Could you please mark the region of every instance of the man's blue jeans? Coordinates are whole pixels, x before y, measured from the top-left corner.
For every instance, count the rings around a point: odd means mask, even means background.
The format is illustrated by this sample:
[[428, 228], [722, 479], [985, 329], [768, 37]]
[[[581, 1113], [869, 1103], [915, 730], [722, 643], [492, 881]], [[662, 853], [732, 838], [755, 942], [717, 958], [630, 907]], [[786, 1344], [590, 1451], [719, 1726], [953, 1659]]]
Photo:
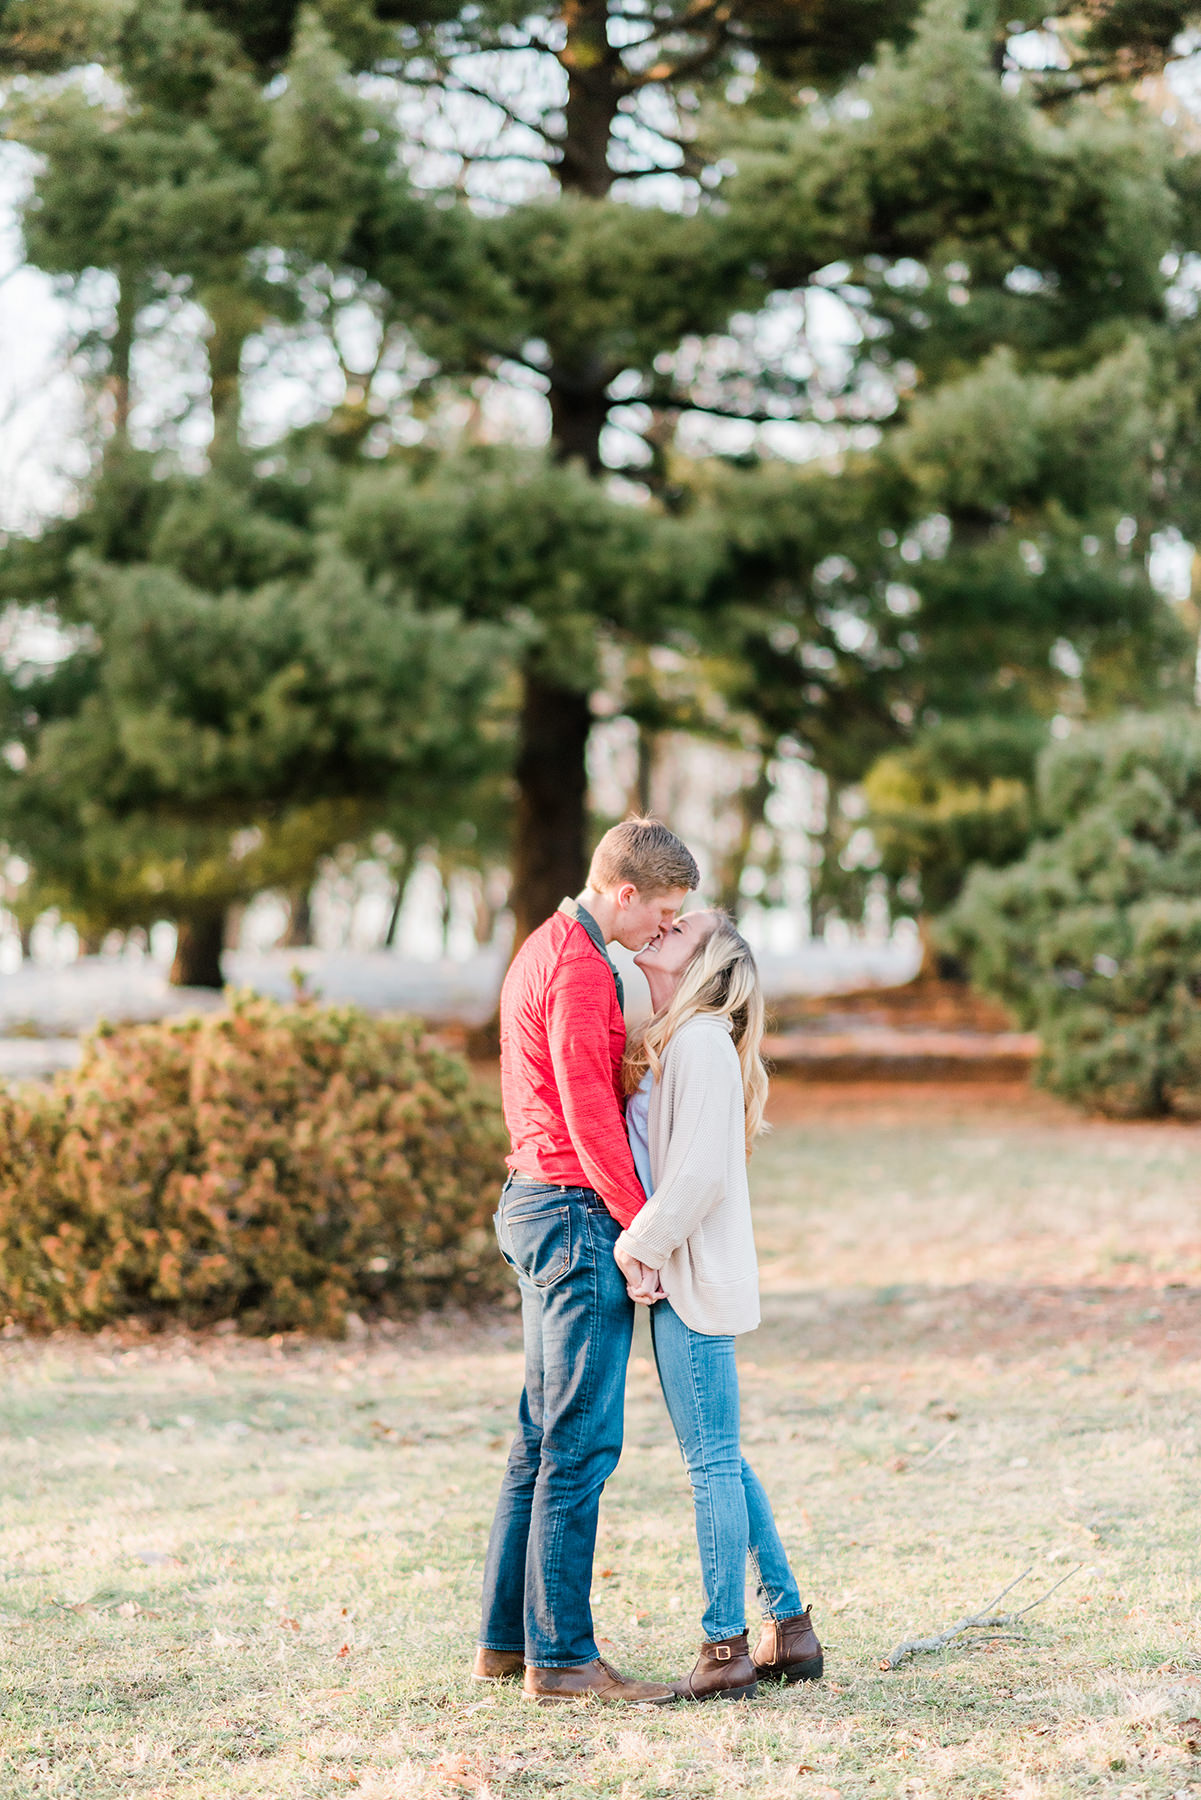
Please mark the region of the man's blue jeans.
[[506, 1467], [486, 1557], [480, 1642], [492, 1650], [518, 1652], [534, 1667], [574, 1667], [597, 1659], [589, 1597], [600, 1494], [621, 1453], [625, 1381], [634, 1312], [612, 1250], [621, 1229], [593, 1191], [508, 1181], [494, 1221], [501, 1252], [520, 1278], [525, 1358], [525, 1384], [519, 1407], [519, 1424]]
[[734, 1336], [705, 1336], [690, 1329], [665, 1301], [658, 1301], [649, 1314], [658, 1375], [693, 1490], [696, 1530], [706, 1605], [701, 1625], [707, 1642], [721, 1642], [746, 1630], [746, 1575], [748, 1552], [755, 1577], [757, 1596], [765, 1616], [782, 1619], [799, 1615], [804, 1608], [765, 1491], [740, 1451], [740, 1407]]

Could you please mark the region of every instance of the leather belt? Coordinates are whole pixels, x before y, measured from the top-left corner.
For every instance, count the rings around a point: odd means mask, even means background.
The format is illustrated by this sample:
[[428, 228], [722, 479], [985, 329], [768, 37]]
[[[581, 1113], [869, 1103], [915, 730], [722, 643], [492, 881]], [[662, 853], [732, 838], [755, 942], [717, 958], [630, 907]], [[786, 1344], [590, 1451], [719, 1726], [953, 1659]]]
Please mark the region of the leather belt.
[[526, 1184], [553, 1188], [561, 1192], [573, 1191], [583, 1191], [584, 1184], [576, 1183], [569, 1184], [551, 1181], [543, 1176], [518, 1170], [511, 1170], [509, 1179]]

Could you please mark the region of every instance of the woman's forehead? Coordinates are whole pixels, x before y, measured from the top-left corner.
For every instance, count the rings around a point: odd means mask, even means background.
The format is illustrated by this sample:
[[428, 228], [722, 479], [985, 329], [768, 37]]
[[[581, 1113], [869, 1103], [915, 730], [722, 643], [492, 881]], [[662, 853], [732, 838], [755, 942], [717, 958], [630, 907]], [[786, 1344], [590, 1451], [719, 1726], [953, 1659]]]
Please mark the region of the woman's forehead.
[[702, 908], [684, 915], [680, 923], [697, 930], [706, 935], [714, 926], [716, 922], [716, 916], [712, 909]]

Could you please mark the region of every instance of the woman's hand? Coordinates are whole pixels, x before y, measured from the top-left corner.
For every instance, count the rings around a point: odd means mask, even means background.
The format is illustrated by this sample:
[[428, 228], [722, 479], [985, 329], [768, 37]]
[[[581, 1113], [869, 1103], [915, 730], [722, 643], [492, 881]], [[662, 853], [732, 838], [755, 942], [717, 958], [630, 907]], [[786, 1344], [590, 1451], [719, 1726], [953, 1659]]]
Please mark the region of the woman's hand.
[[649, 1306], [665, 1296], [657, 1270], [650, 1269], [629, 1252], [624, 1246], [619, 1245], [614, 1248], [614, 1255], [619, 1267], [626, 1278], [629, 1297], [637, 1303]]

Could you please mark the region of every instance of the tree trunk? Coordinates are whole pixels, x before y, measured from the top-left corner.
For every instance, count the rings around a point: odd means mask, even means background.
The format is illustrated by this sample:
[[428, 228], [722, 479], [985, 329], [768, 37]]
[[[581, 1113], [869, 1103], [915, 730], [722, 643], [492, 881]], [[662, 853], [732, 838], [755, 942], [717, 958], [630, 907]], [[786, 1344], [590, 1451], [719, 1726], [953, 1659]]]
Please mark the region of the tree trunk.
[[239, 442], [241, 387], [241, 358], [246, 340], [261, 322], [261, 309], [235, 288], [210, 287], [204, 290], [199, 297], [209, 317], [210, 329], [206, 343], [213, 422], [213, 434], [209, 450], [210, 466], [216, 467], [236, 454]]
[[415, 849], [407, 845], [402, 847], [401, 854], [395, 868], [395, 891], [390, 915], [384, 938], [384, 946], [389, 949], [395, 948], [405, 897], [416, 859]]
[[[592, 721], [588, 694], [550, 681], [528, 666], [523, 673], [524, 688], [515, 774], [517, 797], [513, 856], [512, 905], [515, 921], [514, 952], [537, 925], [552, 913], [565, 895], [574, 895], [583, 887], [587, 870], [587, 744]], [[596, 199], [607, 197], [614, 177], [607, 155], [620, 95], [620, 59], [608, 43], [608, 0], [569, 0], [562, 11], [568, 37], [560, 60], [569, 78], [561, 159], [554, 170], [562, 190]], [[561, 461], [579, 460], [592, 475], [601, 472], [600, 438], [608, 413], [608, 373], [601, 357], [570, 351], [560, 355], [552, 342], [549, 387], [552, 454]]]
[[607, 418], [609, 404], [603, 371], [583, 372], [551, 368], [549, 399], [551, 415], [552, 449], [557, 459], [563, 461], [578, 460], [593, 476], [601, 472], [600, 437]]
[[182, 916], [177, 922], [177, 947], [169, 978], [172, 986], [191, 986], [222, 989], [221, 957], [225, 933], [225, 916], [223, 911]]
[[289, 896], [289, 917], [280, 941], [281, 947], [290, 948], [310, 947], [313, 942], [313, 921], [310, 890], [307, 886], [293, 891]]
[[561, 157], [554, 170], [562, 189], [598, 198], [607, 197], [615, 177], [607, 157], [613, 124], [623, 89], [620, 57], [608, 41], [609, 0], [566, 0], [561, 13], [567, 37], [560, 60], [568, 79]]
[[451, 885], [452, 873], [439, 858], [438, 871], [441, 888], [439, 910], [442, 944], [442, 956], [444, 960], [448, 958], [453, 909], [453, 897]]
[[740, 788], [732, 800], [738, 819], [735, 841], [720, 863], [717, 873], [717, 903], [736, 919], [740, 916], [742, 904], [741, 884], [756, 827], [763, 821], [771, 789], [766, 758], [762, 758], [756, 778]]
[[587, 874], [586, 823], [587, 785], [585, 751], [592, 720], [588, 695], [542, 681], [535, 673], [526, 670], [516, 771], [518, 791], [516, 811], [512, 893], [516, 950], [533, 929], [554, 912], [562, 898], [580, 892]]
[[644, 725], [639, 725], [637, 730], [635, 791], [633, 798], [634, 807], [641, 815], [649, 815], [652, 810], [654, 779], [659, 753], [659, 735]]
[[113, 442], [123, 449], [128, 444], [128, 424], [131, 405], [131, 366], [138, 306], [138, 289], [136, 277], [131, 268], [123, 267], [117, 271], [118, 284], [115, 327], [109, 348], [109, 363], [104, 385], [111, 399]]

